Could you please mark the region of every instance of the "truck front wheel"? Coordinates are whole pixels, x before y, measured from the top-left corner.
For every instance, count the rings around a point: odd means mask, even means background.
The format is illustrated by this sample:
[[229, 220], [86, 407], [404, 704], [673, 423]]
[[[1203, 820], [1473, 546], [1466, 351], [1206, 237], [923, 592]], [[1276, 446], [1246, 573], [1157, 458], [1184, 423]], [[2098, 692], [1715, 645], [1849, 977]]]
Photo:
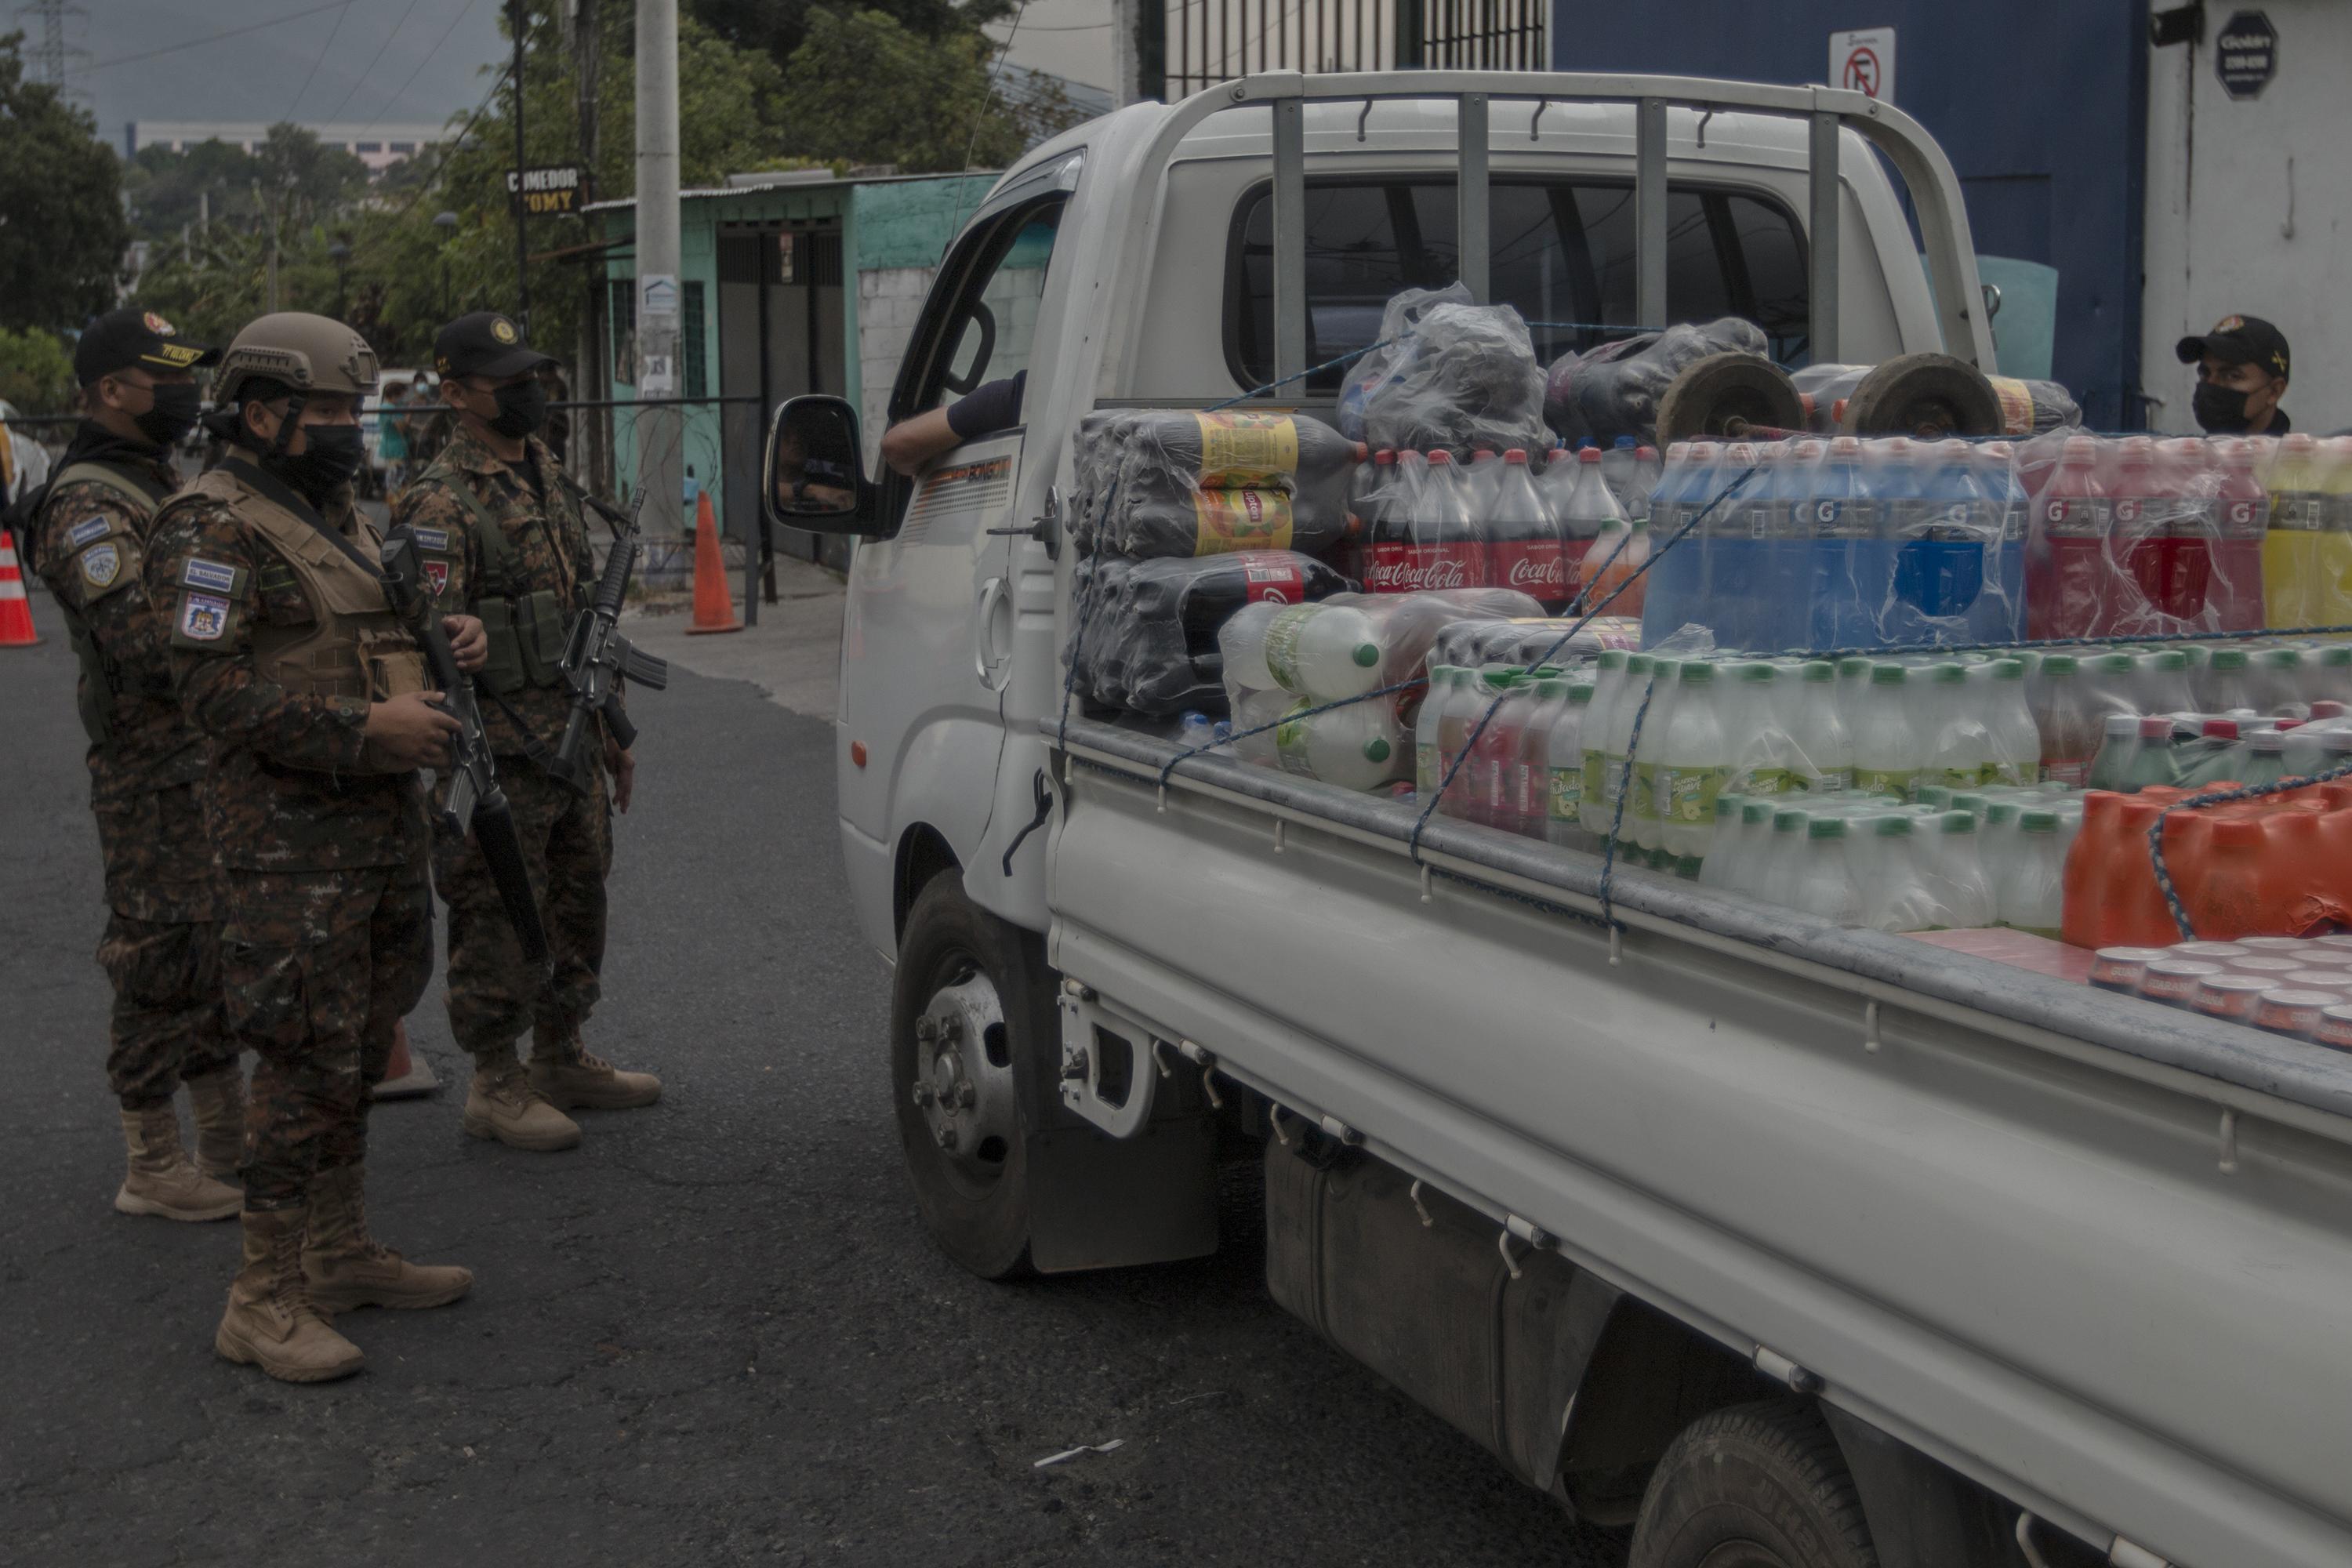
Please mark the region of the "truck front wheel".
[[1670, 1445], [1653, 1475], [1636, 1522], [1629, 1568], [1877, 1568], [1858, 1494], [1834, 1438], [1816, 1410], [1803, 1399], [1776, 1399], [1717, 1410], [1691, 1424]]
[[1050, 1048], [1054, 1017], [1050, 979], [1038, 939], [978, 909], [965, 895], [960, 873], [950, 870], [930, 879], [917, 895], [903, 928], [895, 980], [889, 1044], [896, 1111], [906, 1162], [926, 1228], [952, 1260], [982, 1279], [999, 1279], [1027, 1271], [1030, 1226], [1024, 1110], [1039, 1051]]

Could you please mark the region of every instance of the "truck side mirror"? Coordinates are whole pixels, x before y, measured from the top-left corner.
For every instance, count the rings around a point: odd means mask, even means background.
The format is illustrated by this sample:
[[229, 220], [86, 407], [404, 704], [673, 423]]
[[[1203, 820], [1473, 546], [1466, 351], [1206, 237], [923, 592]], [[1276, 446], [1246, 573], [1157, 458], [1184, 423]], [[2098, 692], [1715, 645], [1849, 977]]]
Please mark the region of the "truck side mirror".
[[788, 399], [776, 409], [767, 441], [763, 468], [763, 502], [771, 522], [823, 533], [867, 534], [876, 531], [874, 491], [864, 473], [856, 413], [845, 400], [832, 395], [810, 395]]

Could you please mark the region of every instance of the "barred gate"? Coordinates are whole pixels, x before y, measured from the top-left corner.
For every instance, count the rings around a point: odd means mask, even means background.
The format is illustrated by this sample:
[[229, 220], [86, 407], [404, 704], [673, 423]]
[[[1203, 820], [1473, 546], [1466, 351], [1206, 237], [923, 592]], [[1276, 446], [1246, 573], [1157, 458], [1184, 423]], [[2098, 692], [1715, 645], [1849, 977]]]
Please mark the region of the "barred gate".
[[1139, 49], [1143, 95], [1171, 101], [1207, 87], [1265, 70], [1370, 71], [1412, 68], [1549, 70], [1547, 29], [1549, 0], [1144, 0]]

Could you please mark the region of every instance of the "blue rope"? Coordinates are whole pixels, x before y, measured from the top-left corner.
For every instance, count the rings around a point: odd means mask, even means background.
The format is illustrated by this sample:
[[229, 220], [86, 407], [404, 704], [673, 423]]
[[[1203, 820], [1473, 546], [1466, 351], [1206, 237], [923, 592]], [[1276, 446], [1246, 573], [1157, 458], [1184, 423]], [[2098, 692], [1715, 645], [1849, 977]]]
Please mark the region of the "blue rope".
[[[1062, 700], [1056, 744], [1066, 747], [1069, 712], [1087, 628], [1101, 594], [1099, 564], [1090, 576], [1073, 632]], [[1115, 500], [1120, 479], [1115, 476], [1107, 492], [1104, 515], [1108, 516], [1108, 509]]]
[[1215, 413], [1263, 395], [1292, 382], [1306, 379], [1327, 370], [1341, 366], [1375, 351], [1403, 341], [1400, 338], [1383, 340], [1344, 353], [1302, 371], [1262, 384], [1203, 409], [1202, 413]]

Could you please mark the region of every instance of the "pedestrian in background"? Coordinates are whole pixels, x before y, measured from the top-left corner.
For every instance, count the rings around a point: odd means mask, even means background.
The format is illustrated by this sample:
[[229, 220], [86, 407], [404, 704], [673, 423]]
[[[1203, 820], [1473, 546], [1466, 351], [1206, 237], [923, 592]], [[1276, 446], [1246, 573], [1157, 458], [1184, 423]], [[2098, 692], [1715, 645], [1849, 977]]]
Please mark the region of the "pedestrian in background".
[[[457, 721], [430, 700], [422, 653], [383, 595], [380, 535], [353, 507], [352, 483], [363, 459], [360, 407], [376, 385], [376, 359], [356, 331], [319, 315], [281, 312], [254, 321], [227, 348], [215, 380], [214, 426], [229, 454], [162, 509], [144, 574], [149, 594], [172, 606], [170, 643], [182, 707], [212, 744], [203, 793], [206, 820], [225, 868], [224, 996], [235, 1039], [257, 1053], [243, 1174], [243, 1258], [214, 1342], [218, 1354], [289, 1382], [324, 1381], [358, 1371], [363, 1357], [330, 1318], [360, 1307], [431, 1308], [464, 1296], [473, 1278], [463, 1267], [412, 1265], [372, 1237], [362, 1199], [369, 1093], [385, 1074], [395, 1025], [420, 1000], [433, 963], [421, 766], [446, 767]], [[486, 645], [478, 623], [450, 616], [445, 623], [460, 668], [479, 668]]]
[[392, 383], [384, 387], [378, 415], [378, 455], [382, 465], [383, 495], [388, 501], [405, 485], [408, 453], [406, 404], [410, 388], [406, 383]]
[[[131, 307], [101, 315], [80, 336], [74, 364], [85, 411], [27, 533], [29, 559], [52, 593], [79, 668], [77, 699], [85, 732], [109, 916], [96, 955], [113, 989], [107, 1074], [120, 1105], [128, 1168], [113, 1205], [121, 1213], [194, 1221], [227, 1218], [241, 1206], [232, 1178], [242, 1158], [245, 1110], [237, 1053], [223, 1017], [219, 958], [220, 885], [198, 798], [206, 740], [182, 711], [172, 685], [170, 595], [152, 596], [142, 576], [160, 507], [178, 486], [171, 449], [194, 428], [200, 404], [194, 372], [218, 360], [217, 350], [184, 341], [165, 318]], [[183, 1148], [173, 1095], [185, 1083], [197, 1143], [193, 1163]]]
[[[570, 1149], [582, 1136], [566, 1109], [621, 1110], [655, 1104], [662, 1086], [653, 1074], [620, 1070], [585, 1048], [580, 1031], [601, 994], [613, 807], [628, 810], [635, 761], [597, 721], [572, 772], [562, 771], [552, 757], [572, 713], [572, 695], [560, 667], [570, 626], [592, 601], [596, 574], [584, 521], [571, 480], [544, 440], [549, 357], [530, 347], [510, 319], [479, 311], [443, 327], [434, 350], [443, 398], [457, 418], [450, 442], [400, 497], [393, 520], [412, 531], [443, 610], [480, 617], [488, 629], [489, 658], [478, 687], [488, 695], [485, 725], [544, 914], [552, 975], [529, 962], [477, 841], [444, 834], [435, 847], [436, 882], [449, 909], [447, 1002], [453, 1035], [477, 1062], [462, 1118], [467, 1133], [533, 1152]], [[518, 1059], [517, 1042], [527, 1032], [532, 1039], [528, 1070]]]

